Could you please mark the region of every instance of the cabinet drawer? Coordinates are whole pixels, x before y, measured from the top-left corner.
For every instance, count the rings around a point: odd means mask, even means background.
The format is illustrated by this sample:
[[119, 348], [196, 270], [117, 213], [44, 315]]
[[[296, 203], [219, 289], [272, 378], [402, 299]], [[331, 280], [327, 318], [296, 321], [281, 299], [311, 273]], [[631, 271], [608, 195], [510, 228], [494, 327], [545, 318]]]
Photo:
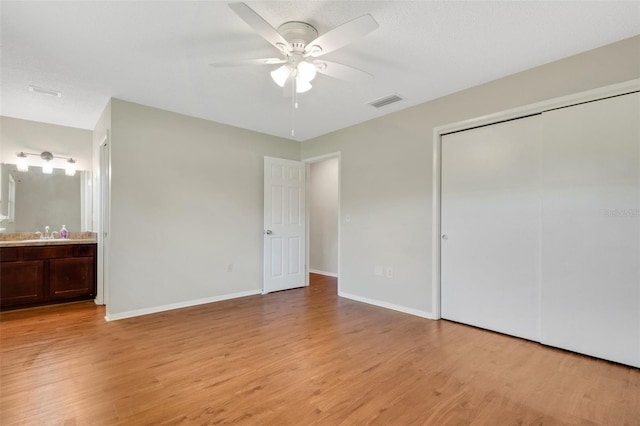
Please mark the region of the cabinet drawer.
[[13, 262], [17, 260], [18, 258], [18, 248], [16, 247], [4, 247], [0, 248], [0, 262]]
[[23, 256], [24, 260], [36, 260], [45, 259], [60, 258], [71, 257], [73, 254], [73, 246], [69, 245], [63, 246], [51, 246], [29, 247], [24, 247]]
[[96, 249], [96, 245], [94, 244], [87, 244], [85, 245], [74, 245], [73, 248], [73, 257], [92, 257], [95, 255]]

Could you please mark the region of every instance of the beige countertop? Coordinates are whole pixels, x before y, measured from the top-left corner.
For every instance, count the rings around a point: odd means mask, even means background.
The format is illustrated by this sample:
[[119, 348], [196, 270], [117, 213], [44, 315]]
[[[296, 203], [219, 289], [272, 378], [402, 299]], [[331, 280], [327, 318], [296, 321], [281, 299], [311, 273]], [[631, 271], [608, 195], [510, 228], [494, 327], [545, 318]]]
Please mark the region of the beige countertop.
[[63, 245], [76, 244], [93, 244], [97, 243], [97, 233], [91, 232], [70, 232], [68, 239], [55, 238], [53, 239], [41, 239], [39, 233], [0, 233], [0, 247], [12, 247], [35, 246]]
[[97, 242], [95, 238], [78, 238], [76, 239], [36, 239], [22, 240], [4, 241], [0, 241], [0, 247], [10, 247], [33, 246], [63, 245], [76, 244], [94, 244]]

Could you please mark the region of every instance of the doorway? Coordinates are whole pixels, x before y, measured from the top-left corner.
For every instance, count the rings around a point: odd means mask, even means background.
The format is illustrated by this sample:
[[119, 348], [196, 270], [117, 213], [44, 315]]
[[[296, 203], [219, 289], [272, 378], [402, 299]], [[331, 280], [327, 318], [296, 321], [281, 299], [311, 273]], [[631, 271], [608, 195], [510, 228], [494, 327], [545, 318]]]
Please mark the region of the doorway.
[[[309, 273], [335, 278], [339, 278], [340, 250], [340, 153], [334, 153], [305, 160], [307, 164], [307, 210], [308, 214], [307, 223], [307, 264]], [[307, 284], [310, 277], [307, 276]]]

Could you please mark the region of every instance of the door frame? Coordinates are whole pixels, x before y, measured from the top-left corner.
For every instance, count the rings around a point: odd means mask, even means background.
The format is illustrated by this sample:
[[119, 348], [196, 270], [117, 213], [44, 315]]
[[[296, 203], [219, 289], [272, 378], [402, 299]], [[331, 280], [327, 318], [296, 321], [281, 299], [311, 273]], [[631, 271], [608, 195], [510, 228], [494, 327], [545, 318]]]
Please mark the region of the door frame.
[[341, 151], [337, 151], [304, 159], [301, 162], [305, 163], [306, 173], [306, 197], [305, 201], [306, 207], [306, 227], [305, 231], [306, 237], [306, 280], [305, 285], [309, 287], [310, 237], [310, 178], [310, 172], [311, 164], [333, 158], [337, 158], [338, 162], [338, 174], [337, 178], [338, 186], [338, 198], [337, 202], [338, 224], [337, 237], [338, 243], [337, 282], [337, 291], [340, 292], [341, 288], [340, 271], [342, 270], [341, 265], [341, 166]]
[[491, 114], [436, 127], [433, 128], [432, 149], [432, 235], [432, 296], [431, 319], [441, 319], [441, 187], [442, 165], [442, 136], [451, 133], [525, 117], [543, 112], [630, 93], [640, 91], [640, 79], [634, 79], [620, 83], [555, 98]]
[[97, 188], [94, 188], [94, 195], [98, 200], [99, 211], [98, 215], [99, 219], [97, 225], [98, 256], [97, 261], [97, 293], [96, 303], [101, 304], [106, 306], [108, 311], [110, 283], [109, 278], [109, 256], [110, 234], [110, 216], [111, 194], [111, 146], [109, 130], [106, 130], [105, 134], [98, 145], [98, 164], [99, 176], [97, 184]]

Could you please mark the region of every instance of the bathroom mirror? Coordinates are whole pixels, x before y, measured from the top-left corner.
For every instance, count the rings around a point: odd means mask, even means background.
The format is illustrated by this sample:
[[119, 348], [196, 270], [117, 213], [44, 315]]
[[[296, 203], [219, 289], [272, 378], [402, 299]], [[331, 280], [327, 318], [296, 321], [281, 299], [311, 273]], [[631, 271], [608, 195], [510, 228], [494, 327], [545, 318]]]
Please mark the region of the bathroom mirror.
[[27, 172], [18, 171], [16, 165], [2, 163], [0, 167], [0, 232], [29, 232], [44, 231], [44, 226], [49, 226], [51, 231], [59, 231], [64, 223], [69, 232], [90, 231], [92, 218], [92, 181], [91, 172], [78, 170], [74, 176], [67, 176], [64, 169], [54, 169], [52, 174], [44, 174], [41, 167], [31, 166]]

